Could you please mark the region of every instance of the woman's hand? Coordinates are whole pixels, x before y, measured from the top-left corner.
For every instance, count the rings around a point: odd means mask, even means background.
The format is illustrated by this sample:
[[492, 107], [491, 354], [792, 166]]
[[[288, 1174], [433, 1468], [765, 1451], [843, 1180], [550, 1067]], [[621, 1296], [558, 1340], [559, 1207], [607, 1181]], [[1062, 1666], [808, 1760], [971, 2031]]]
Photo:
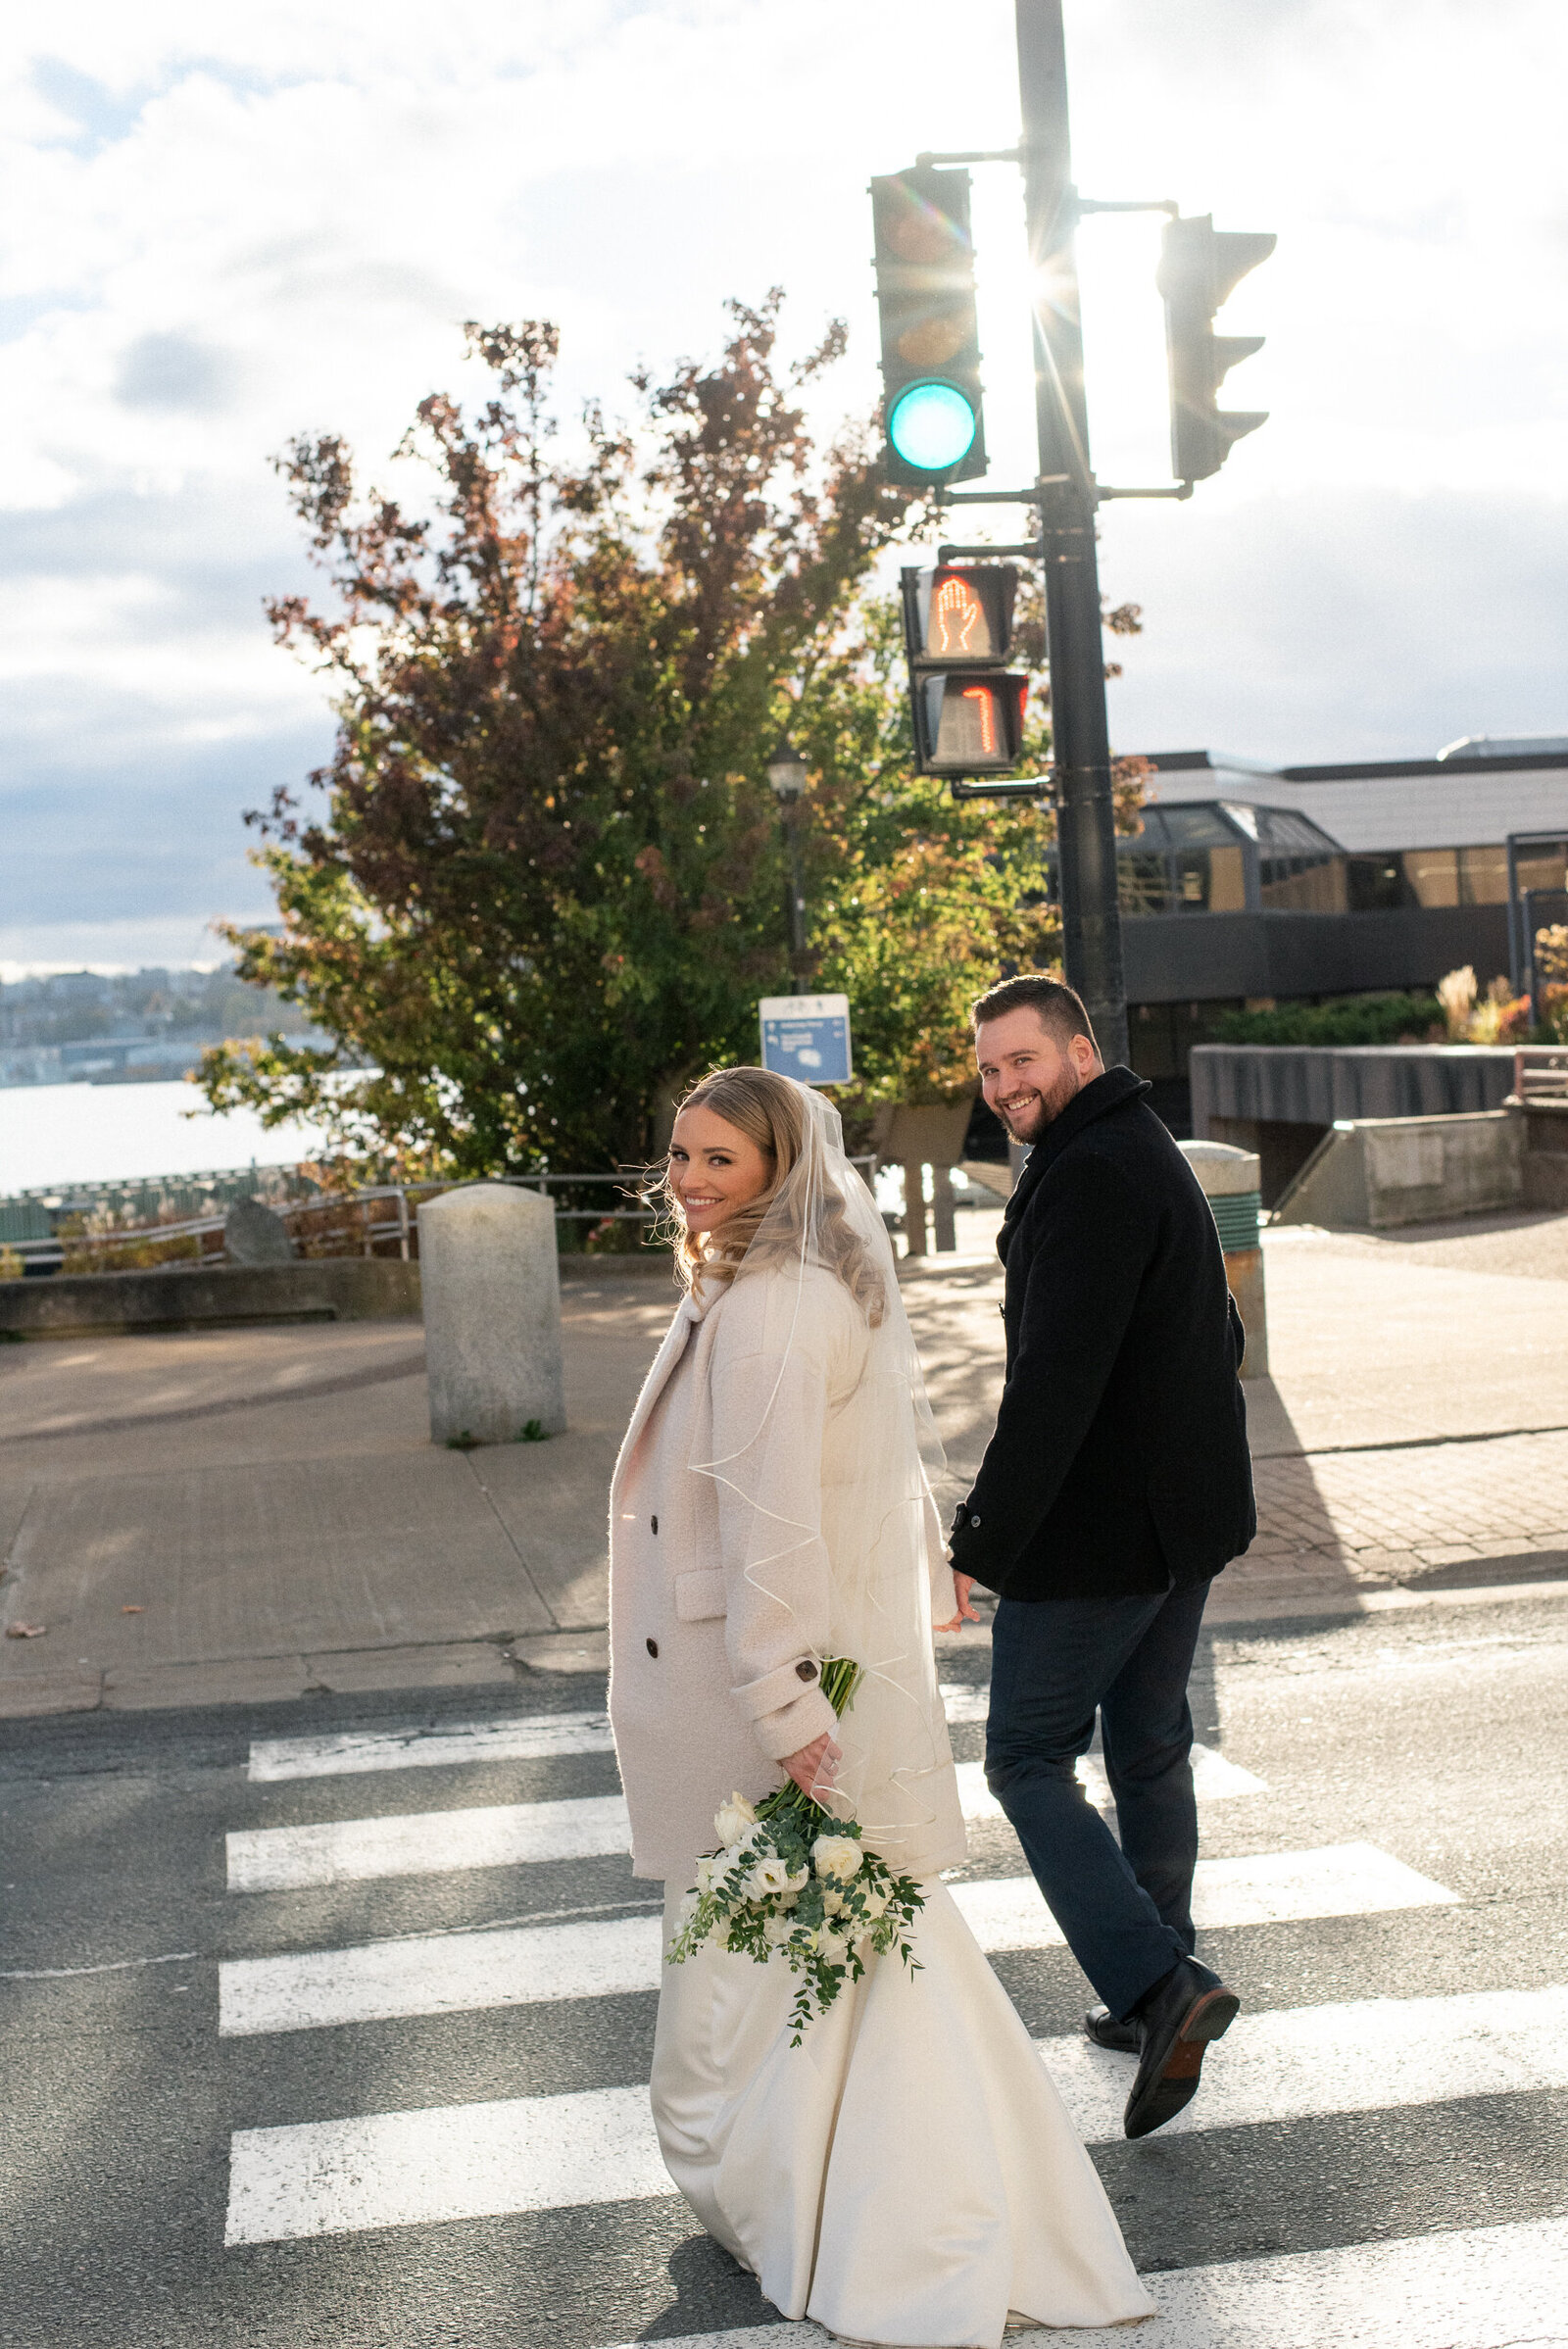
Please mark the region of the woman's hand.
[[934, 1624], [935, 1631], [946, 1633], [959, 1630], [965, 1621], [979, 1623], [982, 1619], [969, 1601], [975, 1579], [955, 1570], [953, 1576], [956, 1611], [951, 1620]]
[[785, 1758], [782, 1765], [789, 1777], [810, 1797], [820, 1783], [824, 1791], [831, 1791], [831, 1781], [842, 1758], [842, 1751], [829, 1733], [824, 1733], [807, 1746]]

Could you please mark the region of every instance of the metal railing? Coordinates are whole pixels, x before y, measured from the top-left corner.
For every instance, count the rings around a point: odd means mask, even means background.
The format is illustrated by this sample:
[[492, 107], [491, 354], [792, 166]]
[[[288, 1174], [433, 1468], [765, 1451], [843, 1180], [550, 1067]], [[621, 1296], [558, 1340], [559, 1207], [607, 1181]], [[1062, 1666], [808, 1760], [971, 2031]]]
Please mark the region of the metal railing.
[[1514, 1097], [1522, 1103], [1527, 1104], [1548, 1101], [1568, 1103], [1568, 1047], [1524, 1047], [1516, 1050], [1514, 1056]]

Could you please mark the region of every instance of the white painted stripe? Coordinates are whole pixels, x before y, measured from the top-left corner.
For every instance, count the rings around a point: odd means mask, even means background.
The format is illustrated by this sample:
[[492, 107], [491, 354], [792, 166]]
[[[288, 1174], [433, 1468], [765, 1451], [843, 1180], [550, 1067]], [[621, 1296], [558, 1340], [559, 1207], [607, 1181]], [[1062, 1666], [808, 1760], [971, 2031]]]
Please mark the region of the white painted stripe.
[[225, 2242], [232, 2245], [625, 2200], [674, 2193], [654, 2134], [646, 2088], [618, 2088], [534, 2099], [464, 2105], [237, 2132], [232, 2139]]
[[[485, 1806], [227, 1834], [227, 1888], [233, 1893], [294, 1889], [393, 1877], [450, 1873], [473, 1868], [519, 1865], [623, 1853], [629, 1849], [630, 1830], [624, 1798], [607, 1795], [529, 1804]], [[966, 1820], [1002, 1818], [1004, 1814], [986, 1785], [982, 1763], [956, 1765], [957, 1789]], [[1196, 1777], [1207, 1800], [1260, 1789], [1263, 1783], [1215, 1755], [1207, 1755], [1209, 1784], [1200, 1765]], [[1110, 1794], [1091, 1756], [1080, 1768], [1092, 1799], [1106, 1808]]]
[[[1252, 2015], [1244, 2011], [1206, 2059], [1200, 2097], [1161, 2130], [1160, 2136], [1568, 2086], [1568, 1986], [1530, 1991], [1498, 1991], [1408, 2000], [1377, 1999]], [[1081, 2033], [1040, 2042], [1043, 2058], [1085, 2142], [1112, 2141], [1122, 2134], [1122, 2115], [1134, 2069], [1131, 2058], [1096, 2048]]]
[[[1266, 1782], [1197, 1741], [1192, 1750], [1195, 1793], [1204, 1803], [1267, 1791]], [[983, 1763], [976, 1761], [956, 1765], [964, 1817], [969, 1821], [1004, 1817], [1002, 1806], [986, 1785]], [[1113, 1810], [1113, 1801], [1101, 1754], [1093, 1753], [1080, 1758], [1075, 1772], [1091, 1802], [1103, 1811]]]
[[[230, 2243], [645, 2198], [673, 2192], [657, 2151], [646, 2088], [641, 2085], [239, 2132], [233, 2140], [227, 2239]], [[1208, 2059], [1199, 2099], [1163, 2132], [1209, 2129], [1561, 2085], [1568, 2074], [1560, 2045], [1568, 1989], [1480, 1995], [1447, 1999], [1363, 2002], [1241, 2019]], [[1090, 2143], [1118, 2141], [1129, 2064], [1091, 2050], [1085, 2041], [1057, 2040], [1042, 2050], [1081, 2132]], [[1238, 2341], [1360, 2341], [1361, 2333], [1303, 2335], [1282, 2322]]]
[[[661, 1974], [659, 1919], [646, 1915], [602, 1923], [518, 1928], [369, 1943], [354, 1947], [227, 1962], [220, 1967], [220, 2031], [225, 2035], [240, 2035], [657, 1989]], [[1273, 1854], [1250, 1860], [1200, 1862], [1195, 1892], [1195, 1917], [1209, 1928], [1357, 1914], [1453, 1902], [1456, 1896], [1368, 1844], [1350, 1844], [1313, 1852]], [[1060, 1945], [1062, 1938], [1031, 1877], [954, 1884], [950, 1888], [984, 1949], [997, 1951]]]
[[[1568, 2220], [1552, 2219], [1156, 2274], [1145, 2278], [1160, 2315], [1132, 2328], [1020, 2331], [1006, 2335], [1010, 2349], [1550, 2349], [1568, 2339]], [[798, 2323], [667, 2340], [660, 2349], [828, 2349], [833, 2337], [812, 2323]]]
[[[408, 1814], [267, 1830], [233, 1831], [226, 1835], [228, 1890], [236, 1892], [306, 1888], [341, 1883], [611, 1855], [629, 1850], [630, 1831], [624, 1798], [614, 1795]], [[1194, 1746], [1195, 1786], [1204, 1801], [1265, 1790], [1264, 1782], [1207, 1749]], [[1004, 1815], [986, 1784], [981, 1762], [956, 1764], [959, 1798], [967, 1821], [997, 1819]], [[1098, 1758], [1089, 1755], [1077, 1771], [1094, 1803], [1108, 1809], [1112, 1801]]]
[[342, 1821], [300, 1827], [227, 1834], [227, 1888], [233, 1892], [290, 1889], [389, 1877], [438, 1874], [467, 1869], [556, 1861], [625, 1852], [629, 1847], [629, 1824], [624, 1800], [619, 1794], [551, 1802], [475, 1808]]
[[[1458, 1896], [1368, 1843], [1351, 1843], [1310, 1851], [1278, 1853], [1234, 1860], [1199, 1861], [1194, 1887], [1194, 1923], [1210, 1930], [1371, 1913], [1454, 1903]], [[1062, 1937], [1031, 1876], [955, 1884], [951, 1887], [981, 1946], [992, 1952], [1061, 1944]]]
[[606, 1715], [584, 1712], [389, 1732], [360, 1732], [253, 1741], [247, 1774], [252, 1782], [267, 1783], [314, 1777], [350, 1775], [416, 1767], [446, 1767], [613, 1751]]
[[220, 2031], [221, 2035], [242, 2035], [654, 1990], [661, 1980], [662, 1921], [657, 1912], [613, 1921], [426, 1936], [323, 1951], [228, 1962], [220, 1966]]

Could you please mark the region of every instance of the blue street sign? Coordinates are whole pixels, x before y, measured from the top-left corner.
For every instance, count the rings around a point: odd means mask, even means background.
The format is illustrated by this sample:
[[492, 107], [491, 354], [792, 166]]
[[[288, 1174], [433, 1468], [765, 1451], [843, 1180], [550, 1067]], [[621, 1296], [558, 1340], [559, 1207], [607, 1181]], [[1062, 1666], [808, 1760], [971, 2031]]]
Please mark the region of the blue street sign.
[[845, 994], [763, 999], [760, 1004], [762, 1066], [816, 1088], [848, 1083], [853, 1076], [849, 1001]]

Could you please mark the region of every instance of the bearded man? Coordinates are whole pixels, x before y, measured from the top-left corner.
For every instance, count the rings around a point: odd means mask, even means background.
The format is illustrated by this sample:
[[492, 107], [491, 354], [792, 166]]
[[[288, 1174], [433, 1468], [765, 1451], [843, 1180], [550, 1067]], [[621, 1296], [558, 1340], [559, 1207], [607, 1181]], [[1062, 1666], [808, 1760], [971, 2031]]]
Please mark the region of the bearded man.
[[[1029, 974], [994, 986], [972, 1007], [984, 1099], [1030, 1154], [1006, 1209], [998, 1248], [1004, 1266], [1005, 1382], [995, 1431], [950, 1538], [959, 1618], [976, 1582], [997, 1592], [986, 1771], [1054, 1916], [1102, 2003], [1085, 2018], [1090, 2037], [1139, 2058], [1123, 2125], [1136, 2137], [1167, 2122], [1196, 2093], [1205, 2045], [1228, 2028], [1240, 2001], [1197, 1957], [1191, 1903], [1198, 1843], [1187, 1687], [1210, 1579], [1251, 1542], [1256, 1522], [1239, 1369], [1245, 1342], [1211, 1211], [1190, 1166], [1146, 1099], [1151, 1087], [1126, 1067], [1104, 1068], [1084, 1004], [1069, 987]], [[1097, 1708], [1121, 1843], [1087, 1800], [1075, 1768], [1093, 1740]]]

